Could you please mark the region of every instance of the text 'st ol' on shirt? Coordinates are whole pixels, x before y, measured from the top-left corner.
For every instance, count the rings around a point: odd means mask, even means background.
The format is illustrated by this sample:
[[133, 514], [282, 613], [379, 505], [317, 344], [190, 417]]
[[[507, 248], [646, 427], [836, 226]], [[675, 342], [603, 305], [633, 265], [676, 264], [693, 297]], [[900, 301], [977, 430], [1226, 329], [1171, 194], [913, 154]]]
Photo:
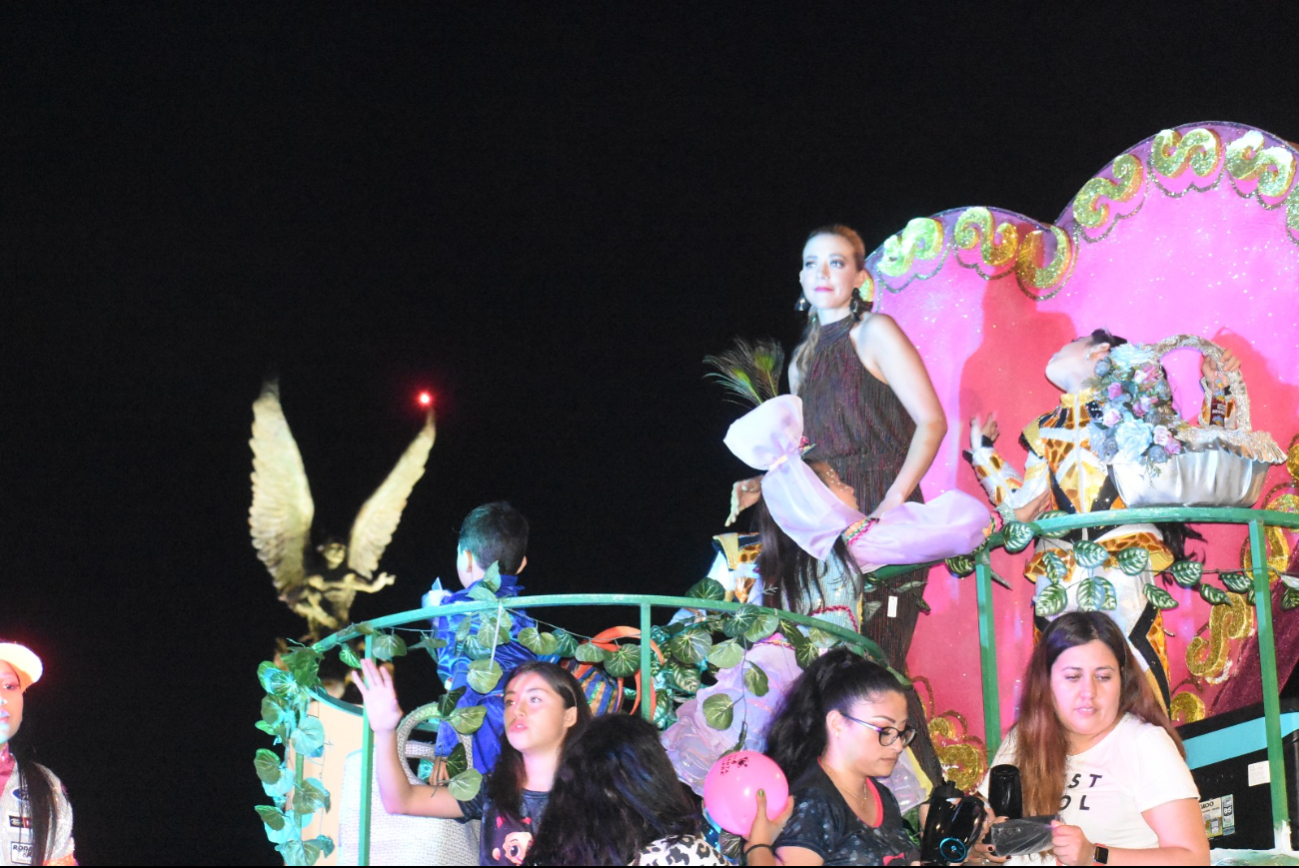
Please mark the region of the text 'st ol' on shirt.
[[[1085, 752], [1067, 757], [1065, 785], [1059, 815], [1064, 822], [1081, 827], [1088, 840], [1111, 847], [1146, 849], [1159, 847], [1158, 837], [1142, 816], [1142, 812], [1178, 799], [1199, 799], [1199, 794], [1189, 769], [1167, 732], [1128, 713], [1105, 738]], [[993, 764], [1015, 763], [1017, 741], [1014, 729], [998, 751]], [[982, 792], [987, 793], [988, 780], [985, 776]]]

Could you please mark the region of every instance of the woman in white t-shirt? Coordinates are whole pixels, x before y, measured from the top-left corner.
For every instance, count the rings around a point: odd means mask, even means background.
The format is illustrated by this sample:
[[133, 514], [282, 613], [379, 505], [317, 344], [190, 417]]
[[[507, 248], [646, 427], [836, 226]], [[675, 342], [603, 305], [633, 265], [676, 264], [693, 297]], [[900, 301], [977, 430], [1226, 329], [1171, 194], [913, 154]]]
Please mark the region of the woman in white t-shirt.
[[1057, 618], [1046, 630], [1030, 659], [1017, 724], [997, 754], [993, 764], [1009, 763], [1020, 768], [1024, 816], [1055, 815], [1052, 852], [1034, 858], [1016, 857], [1011, 864], [1209, 865], [1209, 848], [1198, 800], [1198, 791], [1185, 761], [1181, 742], [1128, 649], [1124, 636], [1111, 618], [1099, 612], [1071, 612]]

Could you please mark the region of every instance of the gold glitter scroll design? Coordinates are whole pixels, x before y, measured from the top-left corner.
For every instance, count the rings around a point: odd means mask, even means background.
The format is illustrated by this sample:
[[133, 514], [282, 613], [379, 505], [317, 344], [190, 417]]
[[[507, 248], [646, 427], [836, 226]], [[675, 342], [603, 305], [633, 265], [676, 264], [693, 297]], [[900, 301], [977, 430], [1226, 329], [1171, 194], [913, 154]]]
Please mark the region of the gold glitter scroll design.
[[1292, 188], [1291, 192], [1286, 201], [1287, 215], [1287, 219], [1286, 223], [1289, 237], [1294, 242], [1299, 244], [1299, 184], [1295, 184]]
[[[1256, 196], [1265, 208], [1275, 208], [1281, 206], [1294, 181], [1296, 168], [1296, 156], [1283, 146], [1264, 147], [1265, 141], [1262, 133], [1257, 130], [1250, 130], [1227, 146], [1225, 164], [1237, 193], [1246, 198]], [[1256, 181], [1256, 186], [1248, 183]]]
[[1072, 211], [1076, 224], [1081, 227], [1078, 233], [1084, 240], [1091, 242], [1099, 241], [1106, 237], [1117, 222], [1136, 213], [1140, 205], [1125, 214], [1118, 214], [1105, 200], [1125, 204], [1131, 202], [1140, 194], [1144, 199], [1145, 181], [1145, 169], [1138, 157], [1129, 153], [1120, 156], [1114, 160], [1111, 170], [1114, 180], [1097, 176], [1087, 182], [1074, 199]]
[[927, 678], [912, 676], [912, 682], [916, 685], [927, 719], [932, 744], [947, 777], [965, 792], [972, 792], [978, 787], [987, 771], [988, 763], [986, 744], [982, 739], [968, 734], [967, 720], [958, 712], [951, 710], [935, 715], [932, 686]]
[[1179, 725], [1197, 722], [1204, 719], [1207, 715], [1204, 700], [1197, 695], [1188, 691], [1183, 691], [1175, 694], [1170, 702], [1169, 715], [1175, 724]]
[[1051, 298], [1062, 289], [1072, 270], [1075, 259], [1075, 246], [1069, 234], [1056, 226], [1048, 226], [1055, 242], [1055, 251], [1049, 262], [1045, 262], [1045, 233], [1042, 229], [1029, 232], [1023, 239], [1017, 252], [1015, 271], [1021, 290], [1031, 298], [1041, 301]]
[[925, 279], [934, 275], [942, 268], [947, 250], [944, 226], [940, 220], [933, 218], [916, 218], [909, 221], [903, 230], [885, 241], [883, 246], [882, 255], [876, 266], [879, 272], [889, 278], [907, 278], [901, 285], [894, 286], [889, 280], [885, 282], [888, 289], [894, 292], [900, 291], [916, 278]]
[[860, 295], [867, 303], [872, 305], [876, 302], [878, 293], [874, 276], [867, 270], [865, 271], [866, 279], [860, 289]]
[[958, 263], [963, 267], [975, 269], [978, 274], [986, 280], [994, 279], [1007, 273], [1015, 261], [1020, 239], [1018, 229], [1010, 222], [996, 223], [991, 211], [984, 207], [973, 207], [963, 211], [953, 228], [953, 242], [959, 250], [969, 251], [979, 249], [978, 261], [967, 261], [958, 255]]
[[[1186, 653], [1187, 668], [1191, 675], [1206, 680], [1212, 684], [1222, 683], [1230, 673], [1232, 644], [1253, 635], [1255, 623], [1255, 615], [1251, 604], [1245, 595], [1227, 592], [1228, 605], [1213, 606], [1208, 623], [1203, 625], [1189, 644]], [[1209, 636], [1208, 640], [1202, 635], [1206, 632]]]
[[[1202, 190], [1213, 189], [1219, 179], [1224, 149], [1217, 133], [1209, 128], [1197, 127], [1183, 134], [1175, 130], [1164, 130], [1157, 134], [1152, 141], [1149, 157], [1149, 167], [1152, 171], [1152, 178], [1166, 194], [1176, 197], [1184, 193], [1169, 190], [1160, 180], [1180, 177], [1189, 167], [1193, 173], [1190, 189]], [[1195, 179], [1203, 179], [1204, 183], [1197, 183]]]
[[[1291, 478], [1272, 487], [1264, 497], [1265, 509], [1292, 514], [1299, 514], [1299, 435], [1295, 435], [1288, 447], [1285, 466]], [[1275, 572], [1271, 574], [1270, 584], [1274, 587], [1279, 579], [1279, 574], [1285, 572], [1290, 562], [1292, 546], [1285, 532], [1280, 527], [1265, 525], [1264, 530], [1265, 549], [1269, 568]], [[1248, 536], [1242, 543], [1241, 558], [1242, 569], [1248, 574], [1252, 573], [1253, 563]]]

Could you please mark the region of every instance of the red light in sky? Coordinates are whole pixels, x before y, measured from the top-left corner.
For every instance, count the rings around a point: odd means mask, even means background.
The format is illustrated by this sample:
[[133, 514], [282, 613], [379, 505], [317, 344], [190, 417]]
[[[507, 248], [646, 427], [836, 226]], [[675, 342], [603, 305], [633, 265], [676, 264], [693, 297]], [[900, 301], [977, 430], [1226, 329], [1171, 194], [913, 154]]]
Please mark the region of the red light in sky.
[[418, 396], [417, 400], [419, 405], [426, 408], [431, 406], [433, 402], [432, 394], [428, 391], [421, 391]]

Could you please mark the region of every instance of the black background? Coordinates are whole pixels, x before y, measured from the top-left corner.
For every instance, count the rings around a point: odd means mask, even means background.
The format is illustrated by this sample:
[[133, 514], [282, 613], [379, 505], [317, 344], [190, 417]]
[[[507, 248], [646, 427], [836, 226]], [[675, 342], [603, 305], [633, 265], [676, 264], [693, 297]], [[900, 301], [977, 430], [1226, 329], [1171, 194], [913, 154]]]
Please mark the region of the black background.
[[[279, 604], [247, 538], [250, 406], [265, 375], [275, 373], [311, 479], [319, 528], [341, 533], [418, 429], [417, 388], [436, 392], [440, 437], [383, 564], [399, 584], [354, 606], [357, 619], [413, 608], [433, 576], [453, 579], [455, 528], [474, 504], [507, 497], [532, 519], [530, 591], [680, 591], [701, 576], [740, 467], [719, 442], [738, 411], [702, 380], [701, 358], [738, 334], [795, 339], [798, 254], [808, 229], [831, 220], [854, 224], [872, 248], [914, 216], [985, 203], [1053, 220], [1087, 179], [1123, 149], [1166, 127], [1202, 120], [1236, 120], [1297, 140], [1294, 4], [1115, 4], [1076, 14], [1048, 4], [916, 5], [801, 6], [764, 16], [753, 7], [490, 6], [180, 4], [6, 8], [0, 38], [3, 72], [3, 501], [0, 635], [29, 643], [44, 656], [48, 678], [28, 694], [27, 734], [73, 793], [82, 863], [274, 862], [252, 806], [264, 800], [252, 767], [260, 691], [253, 672], [279, 635], [298, 635], [302, 622]], [[565, 625], [590, 630], [618, 623], [617, 612], [571, 614]]]

